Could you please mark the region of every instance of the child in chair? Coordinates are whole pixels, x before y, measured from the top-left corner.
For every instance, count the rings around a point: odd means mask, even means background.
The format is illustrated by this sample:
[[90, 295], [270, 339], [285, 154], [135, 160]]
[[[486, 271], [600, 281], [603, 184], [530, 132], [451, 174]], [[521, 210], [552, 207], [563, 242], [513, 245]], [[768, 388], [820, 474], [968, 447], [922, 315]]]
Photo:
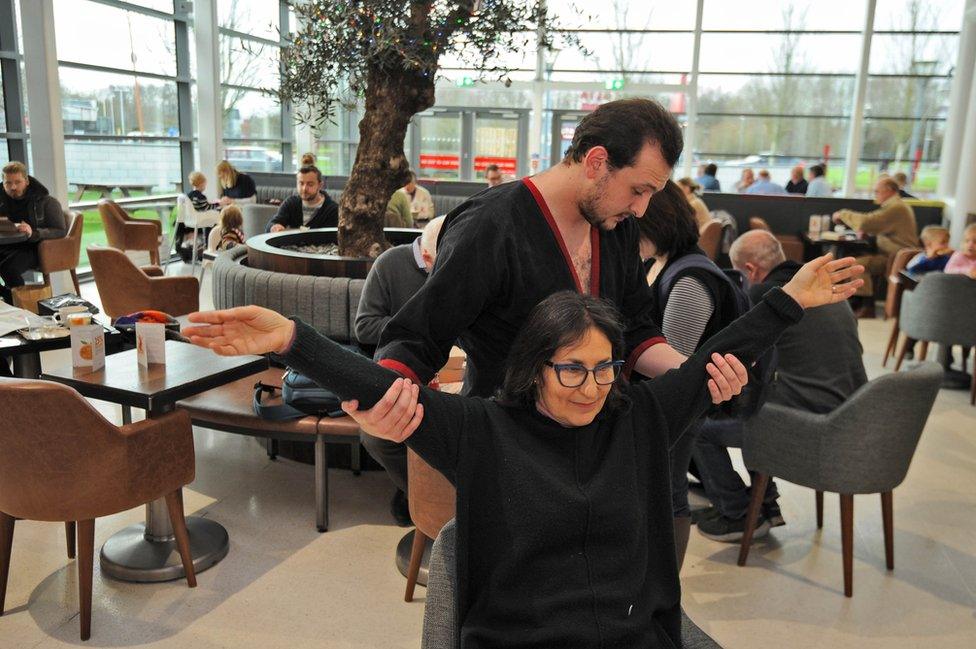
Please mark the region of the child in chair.
[[204, 193], [207, 184], [207, 180], [204, 174], [198, 171], [195, 171], [189, 174], [188, 180], [193, 189], [187, 193], [187, 197], [191, 200], [193, 206], [196, 211], [205, 211], [213, 209], [218, 209], [218, 204], [208, 200]]
[[919, 253], [909, 261], [905, 268], [907, 272], [917, 275], [935, 271], [943, 271], [952, 256], [953, 252], [949, 245], [950, 234], [947, 228], [936, 226], [927, 226], [921, 231], [920, 238], [924, 247], [924, 251]]
[[968, 276], [973, 279], [976, 279], [976, 223], [972, 223], [964, 231], [964, 236], [961, 249], [952, 254], [945, 268], [945, 273], [956, 274], [963, 274]]
[[237, 205], [232, 204], [224, 207], [220, 213], [220, 221], [218, 225], [220, 237], [216, 247], [216, 251], [225, 251], [245, 242], [245, 237], [242, 230], [243, 222], [243, 218], [241, 210]]

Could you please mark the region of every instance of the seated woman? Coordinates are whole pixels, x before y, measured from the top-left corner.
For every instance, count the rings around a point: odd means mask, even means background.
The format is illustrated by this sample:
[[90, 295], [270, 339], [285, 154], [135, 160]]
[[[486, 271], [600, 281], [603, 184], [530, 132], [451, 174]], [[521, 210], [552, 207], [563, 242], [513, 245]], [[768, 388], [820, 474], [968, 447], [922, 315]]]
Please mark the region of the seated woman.
[[[698, 246], [699, 232], [692, 209], [681, 188], [669, 179], [663, 189], [652, 197], [643, 218], [638, 219], [641, 257], [649, 264], [648, 279], [655, 301], [655, 319], [669, 343], [682, 354], [690, 356], [706, 341], [734, 319], [738, 312], [736, 287]], [[687, 435], [671, 449], [671, 478], [676, 548], [680, 570], [688, 543], [692, 519], [688, 498], [689, 486], [688, 473], [694, 450], [694, 435]], [[768, 532], [769, 525], [764, 518], [757, 523], [755, 537], [760, 538]], [[775, 484], [770, 480], [768, 503], [770, 512], [775, 505]], [[711, 420], [704, 420], [694, 426], [723, 425]]]
[[247, 174], [240, 172], [226, 159], [217, 164], [216, 170], [221, 193], [219, 202], [222, 207], [234, 203], [256, 203], [256, 186], [254, 180]]
[[773, 290], [748, 314], [700, 348], [685, 364], [657, 379], [630, 386], [618, 379], [623, 348], [621, 324], [611, 306], [600, 300], [572, 292], [555, 293], [536, 306], [513, 345], [502, 390], [495, 399], [470, 398], [419, 387], [362, 357], [347, 351], [308, 326], [256, 305], [188, 316], [195, 325], [183, 332], [194, 342], [224, 355], [278, 353], [291, 366], [352, 403], [343, 405], [347, 412], [385, 400], [406, 400], [410, 422], [392, 441], [403, 441], [457, 486], [458, 633], [461, 647], [681, 647], [678, 576], [675, 562], [667, 450], [717, 397], [727, 396], [740, 387], [746, 368], [726, 352], [750, 363], [788, 326], [801, 318], [803, 308], [846, 299], [862, 281], [848, 279], [864, 270], [847, 259], [833, 262], [824, 256], [806, 265], [783, 289]]

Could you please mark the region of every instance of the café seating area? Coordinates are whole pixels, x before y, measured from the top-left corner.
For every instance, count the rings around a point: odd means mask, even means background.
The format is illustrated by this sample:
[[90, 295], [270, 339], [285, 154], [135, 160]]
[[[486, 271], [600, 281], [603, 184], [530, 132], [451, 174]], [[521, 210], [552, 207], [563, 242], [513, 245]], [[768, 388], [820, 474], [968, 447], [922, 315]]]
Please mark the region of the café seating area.
[[[197, 588], [187, 589], [187, 582], [137, 583], [115, 579], [80, 558], [82, 550], [95, 553], [116, 533], [145, 519], [142, 506], [115, 513], [102, 508], [92, 529], [79, 525], [74, 561], [66, 556], [66, 525], [35, 520], [16, 520], [0, 634], [0, 647], [74, 645], [89, 627], [93, 644], [161, 646], [322, 646], [322, 628], [330, 628], [348, 647], [439, 647], [435, 624], [423, 639], [425, 604], [430, 603], [416, 561], [401, 574], [393, 553], [406, 531], [394, 525], [389, 513], [390, 482], [383, 472], [362, 467], [363, 457], [349, 466], [336, 466], [332, 449], [355, 448], [355, 426], [303, 420], [256, 429], [248, 408], [254, 382], [281, 372], [269, 369], [177, 403], [175, 417], [192, 419], [196, 469], [183, 490], [185, 517], [213, 521], [226, 530], [229, 541], [226, 557], [196, 575]], [[974, 510], [969, 431], [976, 430], [976, 409], [969, 405], [969, 390], [935, 389], [933, 412], [908, 432], [919, 444], [891, 469], [905, 477], [893, 502], [876, 495], [891, 488], [854, 489], [856, 496], [822, 498], [819, 491], [848, 490], [825, 475], [809, 481], [778, 464], [774, 441], [768, 436], [745, 447], [746, 463], [778, 478], [786, 526], [748, 544], [748, 560], [740, 563], [740, 547], [692, 535], [682, 576], [686, 647], [751, 647], [759, 635], [774, 644], [827, 641], [827, 646], [907, 647], [926, 637], [941, 637], [942, 646], [966, 646], [976, 580], [970, 512]], [[877, 319], [858, 322], [870, 384], [849, 406], [859, 411], [847, 424], [872, 431], [874, 441], [863, 448], [864, 476], [858, 476], [858, 462], [852, 454], [850, 473], [861, 479], [888, 471], [872, 464], [897, 427], [885, 425], [888, 401], [870, 396], [878, 377], [907, 387], [899, 403], [922, 397], [924, 368], [906, 360], [897, 376], [882, 365], [893, 323]], [[213, 275], [200, 286], [190, 265], [174, 261], [163, 269], [131, 269], [151, 282], [194, 283], [192, 296], [203, 310], [247, 299], [281, 307], [289, 292], [275, 293], [274, 274], [233, 263], [240, 252], [218, 256]], [[411, 512], [421, 532], [435, 536], [445, 521], [442, 486], [411, 458]], [[348, 337], [362, 281], [346, 279], [343, 300], [338, 294], [304, 316]], [[129, 412], [109, 400], [88, 399], [108, 431], [148, 425], [139, 409]], [[125, 286], [102, 287], [96, 262], [95, 280], [81, 283], [82, 296], [104, 309]], [[304, 463], [278, 454], [277, 442], [312, 441], [314, 463]], [[87, 424], [64, 407], [51, 407], [45, 416], [72, 431]], [[41, 352], [43, 370], [71, 364], [67, 349]], [[817, 430], [842, 432], [830, 423], [803, 422]], [[327, 305], [344, 305], [342, 317], [329, 317]], [[818, 467], [826, 463], [811, 451], [800, 454]], [[90, 600], [86, 599], [86, 570], [93, 569]], [[785, 414], [776, 425], [795, 429]], [[298, 278], [317, 283], [338, 281], [327, 278]], [[734, 452], [735, 464], [743, 470], [742, 454]], [[853, 578], [853, 598], [843, 597]], [[436, 551], [430, 565], [444, 561]], [[894, 550], [899, 562], [889, 570]]]

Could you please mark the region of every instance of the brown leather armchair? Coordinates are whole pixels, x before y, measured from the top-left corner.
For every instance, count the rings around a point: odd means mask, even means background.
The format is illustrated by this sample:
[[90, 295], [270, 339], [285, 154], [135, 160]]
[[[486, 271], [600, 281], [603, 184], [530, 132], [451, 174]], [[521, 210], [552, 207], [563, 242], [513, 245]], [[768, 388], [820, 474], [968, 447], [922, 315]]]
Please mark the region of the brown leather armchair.
[[173, 316], [184, 315], [199, 310], [199, 282], [196, 277], [188, 276], [165, 277], [160, 268], [154, 266], [138, 267], [120, 250], [113, 248], [88, 246], [87, 253], [104, 312], [114, 319], [127, 314], [146, 309], [155, 309]]
[[76, 212], [65, 211], [65, 220], [67, 228], [66, 237], [41, 240], [38, 246], [38, 253], [40, 264], [40, 270], [44, 277], [44, 285], [50, 285], [50, 274], [55, 272], [69, 271], [72, 279], [76, 294], [80, 296], [80, 289], [76, 271], [79, 262], [84, 220], [83, 215]]
[[886, 300], [884, 309], [886, 318], [892, 319], [892, 330], [884, 354], [882, 366], [886, 365], [888, 359], [895, 354], [897, 344], [900, 332], [899, 316], [902, 298], [905, 286], [900, 277], [900, 272], [905, 269], [909, 261], [920, 252], [921, 248], [903, 248], [891, 257], [888, 276]]
[[0, 412], [4, 413], [5, 425], [0, 428], [0, 557], [0, 616], [3, 611], [15, 522], [19, 519], [66, 522], [68, 557], [73, 558], [77, 522], [80, 617], [80, 639], [90, 638], [92, 578], [95, 518], [117, 513], [165, 497], [189, 587], [196, 585], [182, 502], [182, 487], [194, 480], [195, 466], [191, 421], [187, 414], [176, 410], [159, 418], [118, 427], [111, 424], [83, 398], [69, 387], [45, 381], [0, 378]]
[[717, 259], [722, 232], [722, 221], [713, 219], [700, 228], [700, 235], [698, 244], [702, 251], [713, 261]]
[[162, 228], [159, 219], [135, 219], [113, 201], [105, 199], [99, 202], [98, 208], [106, 233], [109, 246], [125, 251], [130, 250], [149, 251], [151, 263], [156, 265], [160, 264], [159, 249], [162, 239]]
[[[455, 516], [456, 506], [456, 491], [447, 479], [408, 448], [408, 496], [410, 514], [415, 527], [410, 563], [408, 567], [405, 601], [411, 603], [424, 551], [429, 541], [435, 539], [444, 525]], [[438, 372], [438, 379], [443, 390], [452, 392], [460, 388], [460, 383], [463, 379], [465, 366], [465, 357], [460, 355], [451, 355], [446, 365]]]

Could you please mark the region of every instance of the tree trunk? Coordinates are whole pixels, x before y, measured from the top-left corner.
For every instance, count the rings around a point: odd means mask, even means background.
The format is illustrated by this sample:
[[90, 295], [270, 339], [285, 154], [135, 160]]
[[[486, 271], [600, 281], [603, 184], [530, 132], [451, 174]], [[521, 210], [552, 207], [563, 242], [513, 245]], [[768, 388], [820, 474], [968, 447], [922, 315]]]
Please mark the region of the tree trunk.
[[434, 105], [434, 86], [433, 73], [426, 76], [419, 72], [374, 65], [369, 68], [366, 90], [364, 115], [359, 124], [360, 140], [355, 161], [345, 189], [339, 201], [340, 213], [338, 232], [340, 255], [375, 257], [388, 247], [383, 231], [386, 206], [393, 192], [404, 185], [409, 164], [405, 157], [403, 146], [408, 124], [413, 115]]

